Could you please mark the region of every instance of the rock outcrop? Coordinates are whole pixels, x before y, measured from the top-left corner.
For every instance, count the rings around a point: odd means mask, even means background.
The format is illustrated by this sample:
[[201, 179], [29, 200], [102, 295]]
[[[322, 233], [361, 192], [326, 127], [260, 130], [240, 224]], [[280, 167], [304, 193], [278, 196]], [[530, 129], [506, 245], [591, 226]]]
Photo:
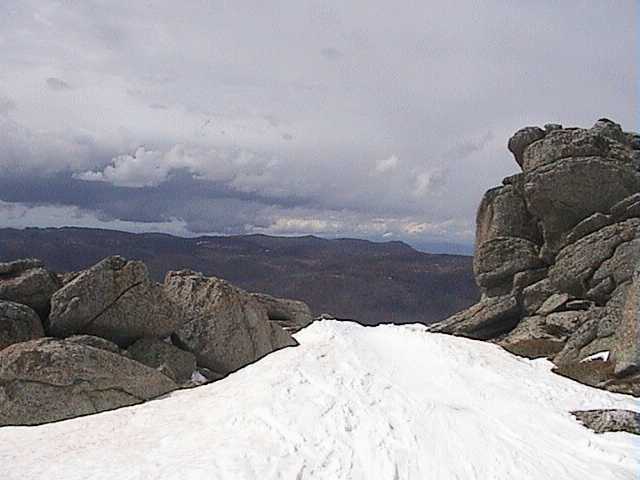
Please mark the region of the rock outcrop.
[[297, 345], [294, 339], [278, 325], [269, 321], [265, 308], [250, 294], [218, 278], [206, 277], [201, 274], [190, 271], [168, 272], [165, 281], [165, 289], [173, 301], [177, 304], [180, 318], [184, 319], [184, 324], [172, 335], [176, 345], [195, 354], [198, 364], [220, 374], [229, 373], [253, 362], [271, 352], [287, 346]]
[[25, 305], [0, 300], [0, 351], [12, 344], [26, 341], [43, 337], [44, 333], [40, 319], [34, 310]]
[[0, 425], [33, 425], [65, 419], [134, 404], [157, 397], [177, 388], [176, 384], [166, 376], [154, 369], [120, 355], [105, 350], [63, 340], [47, 338], [11, 345], [0, 352]]
[[55, 293], [51, 299], [51, 311], [48, 324], [48, 333], [54, 336], [63, 337], [75, 334], [87, 334], [101, 337], [125, 347], [143, 337], [166, 337], [175, 331], [180, 325], [182, 320], [173, 303], [164, 292], [163, 288], [150, 280], [146, 266], [140, 261], [127, 261], [121, 257], [115, 256], [105, 259], [91, 268], [83, 272]]
[[612, 410], [598, 410], [576, 411], [571, 413], [586, 427], [598, 433], [615, 432], [623, 432], [640, 435], [640, 414], [632, 411], [611, 409]]
[[[105, 259], [89, 269], [71, 274], [50, 274], [38, 260], [29, 259], [0, 264], [0, 291], [10, 298], [21, 300], [24, 304], [0, 299], [0, 425], [32, 425], [70, 418], [143, 402], [180, 388], [189, 388], [215, 381], [277, 349], [297, 344], [290, 334], [311, 323], [311, 313], [307, 305], [301, 302], [245, 292], [222, 280], [191, 272], [170, 272], [165, 286], [151, 282], [144, 263], [113, 256]], [[28, 305], [39, 307], [44, 323], [32, 307]]]
[[[474, 272], [483, 296], [478, 304], [430, 327], [431, 331], [455, 334], [496, 342], [514, 353], [529, 357], [550, 357], [557, 366], [558, 372], [584, 382], [622, 392], [640, 394], [640, 272], [640, 145], [637, 134], [629, 133], [610, 120], [600, 119], [591, 129], [563, 128], [558, 125], [523, 128], [511, 138], [508, 146], [523, 172], [504, 179], [503, 186], [487, 191], [478, 209]], [[591, 361], [590, 357], [600, 352], [608, 352], [606, 360]]]
[[61, 284], [57, 277], [46, 269], [41, 261], [36, 259], [22, 259], [6, 263], [0, 263], [0, 300], [5, 300], [29, 306], [36, 311], [42, 320], [46, 319], [50, 309], [50, 300], [53, 293], [60, 288]]
[[295, 300], [278, 298], [266, 294], [256, 293], [250, 294], [263, 306], [266, 311], [269, 320], [276, 323], [286, 331], [292, 334], [311, 324], [314, 319], [311, 311], [308, 305], [304, 302]]

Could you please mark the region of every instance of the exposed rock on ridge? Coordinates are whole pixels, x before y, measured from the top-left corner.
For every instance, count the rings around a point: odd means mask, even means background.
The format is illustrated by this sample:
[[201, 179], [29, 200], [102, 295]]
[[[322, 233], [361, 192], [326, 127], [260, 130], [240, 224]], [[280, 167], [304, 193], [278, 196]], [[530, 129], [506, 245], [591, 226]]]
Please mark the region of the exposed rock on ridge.
[[169, 296], [179, 307], [179, 316], [184, 319], [184, 324], [173, 334], [176, 344], [195, 354], [199, 364], [215, 372], [226, 374], [244, 366], [275, 350], [288, 346], [298, 345], [295, 340], [279, 326], [269, 321], [266, 311], [262, 305], [249, 294], [221, 279], [205, 277], [202, 274], [190, 271], [168, 272], [165, 281], [165, 288]]
[[49, 330], [51, 334], [62, 337], [79, 333], [99, 336], [112, 341], [122, 346], [126, 346], [143, 337], [164, 337], [174, 332], [182, 322], [174, 304], [167, 296], [161, 287], [150, 281], [145, 264], [138, 261], [127, 261], [121, 257], [115, 256], [106, 259], [82, 273], [55, 293], [51, 300], [52, 308], [49, 320]]
[[8, 292], [30, 305], [40, 304], [44, 322], [33, 309], [24, 304], [0, 300], [0, 425], [34, 425], [98, 412], [142, 402], [180, 388], [187, 388], [217, 380], [277, 349], [298, 344], [280, 325], [285, 324], [288, 330], [296, 330], [311, 322], [309, 309], [304, 303], [249, 294], [221, 280], [190, 272], [169, 272], [166, 286], [152, 282], [143, 263], [116, 256], [107, 258], [87, 270], [66, 276], [64, 285], [38, 261], [29, 259], [0, 265], [0, 292]]
[[[430, 330], [494, 341], [517, 354], [531, 357], [548, 356], [555, 362], [560, 373], [585, 382], [618, 391], [640, 394], [640, 329], [639, 325], [640, 267], [640, 144], [637, 134], [624, 132], [619, 125], [607, 119], [600, 119], [591, 129], [563, 128], [558, 125], [525, 128], [515, 133], [507, 145], [523, 172], [504, 179], [502, 186], [487, 191], [478, 209], [474, 273], [482, 294], [480, 303], [433, 326]], [[589, 358], [599, 352], [610, 352], [606, 360]]]
[[50, 299], [54, 292], [60, 288], [61, 284], [55, 275], [45, 269], [43, 263], [39, 260], [31, 258], [5, 263], [0, 263], [0, 300], [11, 301], [29, 306], [38, 313], [41, 319], [45, 319], [50, 309]]
[[290, 333], [294, 333], [307, 326], [313, 322], [313, 316], [311, 310], [307, 304], [301, 301], [288, 299], [277, 298], [270, 295], [258, 293], [251, 294], [265, 309], [268, 317], [270, 321], [274, 322], [286, 331]]
[[156, 370], [108, 351], [62, 340], [46, 338], [12, 345], [0, 351], [0, 425], [33, 425], [99, 412], [121, 406], [132, 405], [164, 394], [177, 388], [176, 384]]

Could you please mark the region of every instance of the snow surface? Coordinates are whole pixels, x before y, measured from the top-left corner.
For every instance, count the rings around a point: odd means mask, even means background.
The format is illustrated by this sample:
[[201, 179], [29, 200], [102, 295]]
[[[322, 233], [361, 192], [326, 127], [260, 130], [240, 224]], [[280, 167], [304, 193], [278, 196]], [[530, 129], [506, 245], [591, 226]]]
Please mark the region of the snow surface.
[[638, 479], [640, 446], [632, 435], [621, 433], [598, 435], [581, 426], [568, 412], [573, 409], [624, 408], [639, 411], [636, 399], [589, 388], [551, 373], [548, 361], [520, 359], [491, 344], [426, 332], [422, 326], [391, 326], [363, 327], [353, 323], [324, 321], [315, 323], [297, 335], [301, 346], [282, 350], [214, 384], [177, 392], [146, 404], [43, 426], [0, 428], [0, 478], [5, 479], [181, 479], [325, 479], [329, 480], [472, 479], [563, 479]]
[[607, 362], [610, 356], [610, 351], [601, 351], [603, 352], [598, 352], [581, 360], [580, 363], [587, 363], [593, 361], [600, 361]]

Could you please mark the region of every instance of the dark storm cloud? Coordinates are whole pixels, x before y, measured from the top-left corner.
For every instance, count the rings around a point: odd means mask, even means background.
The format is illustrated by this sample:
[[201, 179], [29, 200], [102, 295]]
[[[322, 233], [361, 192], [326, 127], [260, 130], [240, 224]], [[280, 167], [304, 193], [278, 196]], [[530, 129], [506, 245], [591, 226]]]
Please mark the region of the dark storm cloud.
[[0, 4], [0, 179], [0, 222], [17, 226], [43, 222], [75, 222], [135, 229], [169, 229], [180, 233], [221, 232], [307, 233], [407, 239], [415, 244], [431, 239], [461, 242], [472, 241], [475, 208], [483, 191], [518, 168], [504, 146], [509, 135], [520, 126], [553, 122], [587, 127], [602, 115], [617, 120], [627, 129], [637, 129], [637, 4], [630, 0], [555, 2], [293, 2], [130, 2], [6, 0]]

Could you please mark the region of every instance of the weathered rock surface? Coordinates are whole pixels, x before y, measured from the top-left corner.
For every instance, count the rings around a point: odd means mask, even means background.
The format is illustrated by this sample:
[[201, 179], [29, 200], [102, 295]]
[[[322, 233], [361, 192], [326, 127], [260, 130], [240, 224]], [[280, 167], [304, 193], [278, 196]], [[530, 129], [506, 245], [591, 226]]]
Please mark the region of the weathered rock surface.
[[640, 193], [636, 193], [629, 196], [612, 206], [610, 210], [611, 214], [615, 219], [620, 220], [631, 217], [636, 216], [634, 211], [635, 207], [640, 201]]
[[543, 138], [548, 133], [538, 127], [528, 126], [530, 127], [525, 127], [517, 131], [508, 141], [508, 148], [513, 154], [517, 163], [521, 166], [523, 166], [523, 155], [527, 147], [528, 147], [535, 142]]
[[499, 237], [488, 241], [478, 246], [474, 259], [474, 271], [478, 285], [485, 290], [499, 285], [505, 282], [511, 283], [514, 275], [519, 272], [544, 266], [538, 257], [539, 249], [537, 245], [526, 239], [510, 237]]
[[549, 297], [556, 293], [556, 292], [548, 278], [543, 278], [543, 279], [530, 285], [523, 289], [521, 296], [520, 296], [524, 311], [530, 315], [534, 315]]
[[540, 218], [547, 251], [556, 253], [564, 243], [564, 235], [584, 219], [597, 212], [607, 212], [613, 204], [640, 189], [640, 176], [631, 166], [600, 157], [564, 158], [526, 175], [525, 192], [529, 208], [533, 215]]
[[95, 336], [89, 335], [74, 335], [69, 337], [65, 338], [65, 341], [78, 344], [96, 348], [108, 351], [117, 354], [121, 354], [122, 352], [118, 345], [103, 338]]
[[308, 305], [301, 301], [278, 298], [266, 294], [256, 293], [251, 294], [266, 311], [269, 320], [276, 323], [286, 331], [290, 333], [294, 333], [311, 324], [314, 319], [311, 311]]
[[178, 306], [179, 316], [184, 319], [184, 324], [172, 335], [175, 344], [195, 354], [198, 364], [221, 374], [225, 374], [249, 364], [275, 350], [289, 346], [297, 345], [294, 339], [278, 325], [269, 321], [266, 311], [253, 296], [221, 279], [205, 277], [201, 274], [190, 271], [168, 272], [165, 281], [165, 288], [168, 294]]
[[640, 260], [631, 285], [627, 290], [625, 297], [625, 303], [621, 313], [622, 318], [616, 332], [616, 340], [613, 350], [613, 354], [615, 361], [615, 368], [614, 372], [616, 376], [620, 377], [635, 373], [640, 369]]
[[571, 412], [584, 426], [598, 433], [615, 432], [625, 432], [637, 435], [640, 435], [640, 413], [627, 410], [607, 409], [609, 410], [597, 410], [577, 411]]
[[24, 305], [12, 302], [0, 300], [0, 351], [12, 344], [39, 338], [45, 335], [43, 329], [40, 319], [34, 310]]
[[484, 196], [478, 210], [476, 220], [477, 227], [476, 232], [476, 248], [491, 240], [502, 237], [513, 237], [525, 239], [534, 242], [539, 242], [541, 235], [538, 230], [536, 222], [528, 211], [520, 182], [515, 179], [510, 179], [513, 183], [491, 189]]
[[578, 223], [566, 236], [566, 244], [572, 244], [585, 236], [595, 232], [613, 223], [612, 216], [597, 212]]
[[165, 366], [170, 372], [168, 376], [179, 383], [184, 383], [191, 379], [192, 374], [196, 369], [196, 359], [193, 354], [180, 349], [171, 344], [156, 338], [144, 338], [137, 341], [127, 349], [128, 356], [133, 359], [155, 369]]
[[[529, 145], [524, 152], [522, 168], [525, 173], [531, 172], [542, 167], [547, 166], [568, 158], [575, 158], [598, 157], [633, 166], [634, 158], [630, 145], [619, 139], [614, 139], [602, 134], [602, 130], [598, 129], [596, 124], [593, 129], [567, 128], [551, 132], [542, 139]], [[613, 205], [617, 201], [613, 201], [609, 206]]]
[[558, 255], [554, 264], [549, 268], [549, 278], [551, 282], [558, 291], [571, 293], [577, 297], [584, 297], [589, 289], [594, 287], [608, 275], [601, 271], [598, 278], [592, 280], [593, 275], [606, 261], [613, 257], [618, 247], [622, 244], [630, 241], [640, 235], [640, 219], [631, 219], [608, 226], [582, 238], [576, 242], [563, 248]]
[[33, 425], [65, 419], [134, 404], [160, 396], [177, 388], [176, 384], [156, 370], [117, 354], [97, 348], [57, 339], [44, 338], [12, 345], [0, 351], [0, 425]]
[[547, 324], [544, 316], [534, 316], [532, 317], [526, 317], [519, 322], [516, 328], [509, 333], [506, 337], [498, 341], [498, 344], [514, 354], [531, 358], [545, 357], [550, 356], [560, 351], [563, 347], [568, 335], [566, 331], [559, 329]]
[[46, 318], [50, 309], [50, 299], [54, 292], [60, 288], [61, 284], [56, 276], [45, 269], [43, 263], [36, 259], [22, 259], [6, 263], [0, 263], [0, 300], [7, 300], [26, 305], [35, 310], [42, 319]]
[[51, 302], [52, 307], [49, 322], [48, 330], [51, 335], [62, 337], [80, 333], [98, 336], [112, 341], [121, 346], [126, 346], [143, 337], [164, 337], [170, 335], [180, 326], [182, 319], [173, 303], [164, 292], [163, 288], [150, 280], [146, 266], [140, 261], [127, 261], [121, 257], [116, 256], [105, 259], [91, 268], [83, 272], [53, 295]]
[[544, 316], [549, 314], [560, 309], [569, 301], [570, 297], [567, 293], [558, 294], [556, 293], [549, 297], [545, 301], [536, 312], [538, 315], [542, 315]]

